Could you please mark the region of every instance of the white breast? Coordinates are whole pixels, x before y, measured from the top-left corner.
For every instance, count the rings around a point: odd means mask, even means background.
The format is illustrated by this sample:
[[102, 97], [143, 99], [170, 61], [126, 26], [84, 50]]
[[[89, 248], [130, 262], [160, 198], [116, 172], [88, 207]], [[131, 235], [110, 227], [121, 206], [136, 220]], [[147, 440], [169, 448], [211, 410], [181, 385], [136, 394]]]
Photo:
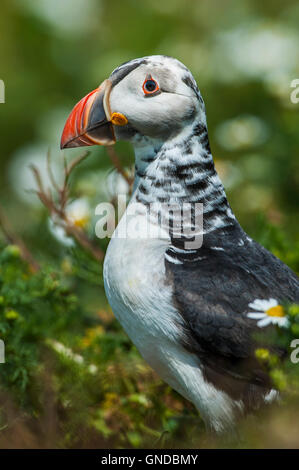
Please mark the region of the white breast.
[[134, 216], [135, 234], [132, 229], [127, 237], [122, 238], [124, 225], [129, 226], [132, 219], [123, 217], [120, 222], [111, 240], [106, 254], [104, 266], [104, 280], [106, 293], [110, 304], [116, 316], [130, 337], [138, 348], [152, 347], [154, 342], [167, 338], [175, 338], [177, 334], [177, 329], [174, 325], [175, 311], [170, 308], [172, 304], [171, 299], [172, 295], [170, 285], [166, 282], [164, 256], [168, 243], [167, 239], [149, 238], [143, 237], [144, 231], [144, 215]]
[[[164, 257], [165, 251], [168, 245], [168, 241], [155, 238], [119, 238], [124, 223], [129, 222], [123, 218], [120, 222], [109, 244], [104, 263], [104, 283], [107, 297], [115, 315], [144, 358], [159, 374], [162, 378], [183, 394], [180, 386], [172, 376], [172, 372], [169, 368], [169, 353], [178, 342], [178, 338], [180, 333], [178, 325], [178, 313], [172, 303], [172, 289], [166, 279]], [[140, 216], [136, 222], [139, 226], [140, 233], [144, 233], [144, 219]]]

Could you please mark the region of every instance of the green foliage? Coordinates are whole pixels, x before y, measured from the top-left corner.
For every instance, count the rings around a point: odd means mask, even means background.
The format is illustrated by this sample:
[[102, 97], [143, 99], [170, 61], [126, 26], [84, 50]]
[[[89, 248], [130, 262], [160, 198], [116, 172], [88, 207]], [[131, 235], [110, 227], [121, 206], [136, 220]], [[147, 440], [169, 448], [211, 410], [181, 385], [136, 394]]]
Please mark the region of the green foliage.
[[[162, 382], [144, 362], [108, 308], [100, 309], [96, 306], [86, 313], [86, 297], [80, 297], [80, 289], [92, 289], [94, 278], [82, 276], [77, 261], [85, 259], [85, 272], [96, 269], [92, 260], [77, 247], [55, 270], [46, 264], [39, 272], [32, 272], [29, 266], [21, 259], [19, 247], [9, 245], [2, 248], [0, 259], [0, 338], [6, 342], [6, 363], [1, 365], [0, 388], [18, 407], [18, 413], [26, 412], [29, 426], [42, 424], [43, 414], [50, 415], [56, 426], [50, 440], [51, 446], [70, 447], [84, 447], [92, 445], [106, 447], [184, 447], [197, 446], [204, 440], [206, 446], [239, 446], [239, 441], [208, 440], [202, 422], [191, 404], [187, 402]], [[256, 356], [268, 370], [275, 386], [282, 394], [285, 406], [298, 398], [299, 382], [299, 366], [290, 361], [291, 341], [298, 337], [299, 305], [284, 305], [284, 311], [289, 321], [287, 328], [275, 326], [269, 338], [262, 337], [264, 346], [256, 350]], [[5, 410], [0, 408], [2, 427], [0, 431], [0, 443], [9, 433], [9, 422]], [[271, 350], [274, 344], [286, 349], [287, 354], [282, 360]], [[245, 427], [246, 445], [250, 445], [249, 428]], [[269, 236], [268, 241], [276, 245], [276, 238]], [[268, 415], [262, 423], [270, 423]]]
[[[298, 340], [297, 349], [299, 345], [299, 305], [293, 304], [284, 305], [283, 312], [289, 323], [282, 327], [276, 326], [267, 335], [261, 334], [259, 340], [268, 345], [267, 348], [257, 348], [255, 352], [258, 359], [268, 370], [274, 386], [278, 390], [286, 395], [299, 396], [299, 372], [298, 363], [291, 359], [294, 346], [293, 340]], [[284, 353], [283, 355], [279, 355], [274, 351], [278, 346]], [[298, 351], [298, 361], [299, 363], [299, 349]]]
[[19, 400], [23, 403], [30, 404], [30, 397], [28, 391], [40, 364], [40, 348], [47, 337], [55, 337], [70, 326], [78, 314], [77, 298], [69, 289], [66, 282], [58, 272], [46, 267], [34, 275], [20, 256], [20, 251], [18, 247], [13, 245], [9, 245], [1, 249], [0, 260], [0, 337], [5, 342], [6, 364], [1, 369], [1, 383], [9, 387], [16, 392]]
[[292, 241], [285, 231], [279, 226], [268, 221], [265, 214], [260, 213], [252, 220], [253, 226], [251, 233], [252, 237], [276, 256], [289, 266], [296, 272], [299, 273], [299, 241]]
[[[0, 337], [5, 343], [6, 363], [1, 365], [0, 391], [9, 393], [10, 399], [35, 420], [39, 420], [48, 406], [48, 395], [54, 396], [55, 407], [53, 411], [59, 424], [54, 444], [69, 447], [83, 444], [86, 439], [94, 439], [98, 442], [112, 442], [117, 446], [141, 447], [153, 445], [164, 431], [174, 434], [178, 431], [177, 415], [186, 407], [192, 409], [154, 374], [139, 356], [138, 352], [109, 311], [96, 311], [92, 317], [83, 312], [78, 297], [73, 293], [76, 282], [83, 281], [75, 262], [74, 268], [64, 262], [60, 271], [44, 266], [40, 271], [33, 273], [28, 265], [22, 260], [18, 246], [9, 245], [2, 248], [0, 258]], [[86, 255], [75, 250], [77, 256], [85, 258], [87, 271], [88, 265]], [[8, 426], [3, 408], [2, 421]], [[93, 269], [93, 261], [88, 268]]]

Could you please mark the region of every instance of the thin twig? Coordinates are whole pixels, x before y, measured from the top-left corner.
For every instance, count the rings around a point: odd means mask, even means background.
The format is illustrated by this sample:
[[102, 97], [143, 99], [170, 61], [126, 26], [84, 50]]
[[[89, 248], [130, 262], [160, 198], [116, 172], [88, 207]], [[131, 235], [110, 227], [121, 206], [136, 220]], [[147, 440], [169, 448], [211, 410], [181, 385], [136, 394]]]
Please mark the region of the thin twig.
[[34, 176], [39, 190], [41, 193], [45, 193], [43, 186], [42, 180], [38, 169], [35, 165], [31, 164], [29, 167], [33, 173]]
[[93, 257], [98, 261], [103, 261], [104, 255], [103, 251], [93, 243], [82, 229], [73, 225], [72, 226], [69, 222], [64, 226], [63, 226], [67, 234], [73, 236], [79, 244], [92, 254]]
[[[63, 228], [67, 234], [71, 236], [85, 249], [89, 251], [96, 260], [102, 261], [104, 257], [104, 253], [87, 235], [81, 228], [76, 226], [67, 218], [66, 208], [69, 196], [69, 180], [73, 171], [81, 162], [87, 158], [90, 152], [85, 152], [68, 164], [66, 158], [64, 158], [64, 178], [62, 187], [59, 186], [55, 179], [52, 169], [50, 152], [47, 153], [47, 170], [52, 188], [47, 191], [45, 190], [39, 170], [34, 165], [30, 165], [37, 184], [37, 190], [35, 192], [44, 206], [46, 207], [55, 223]], [[128, 183], [129, 187], [131, 187], [133, 180], [125, 171], [114, 149], [107, 147], [108, 154], [113, 164], [116, 169]], [[53, 189], [56, 197], [52, 195]]]
[[47, 169], [50, 180], [53, 187], [58, 193], [59, 189], [59, 188], [54, 177], [54, 175], [52, 169], [51, 160], [51, 156], [50, 149], [48, 149], [47, 156]]
[[86, 151], [78, 157], [73, 160], [70, 164], [66, 166], [66, 172], [67, 178], [65, 182], [66, 185], [68, 183], [68, 179], [70, 175], [74, 169], [76, 167], [81, 163], [89, 156], [90, 152]]
[[99, 261], [102, 261], [104, 257], [104, 253], [87, 235], [83, 230], [72, 223], [67, 216], [66, 210], [69, 194], [69, 179], [74, 169], [88, 156], [89, 152], [85, 152], [85, 153], [76, 158], [68, 166], [66, 159], [64, 159], [64, 179], [62, 187], [59, 187], [55, 179], [52, 171], [50, 158], [48, 155], [48, 169], [49, 179], [56, 193], [57, 197], [53, 199], [51, 192], [52, 191], [46, 192], [44, 188], [39, 170], [33, 165], [30, 165], [38, 188], [35, 192], [44, 206], [46, 207], [55, 223], [63, 228], [67, 234], [71, 236], [85, 249], [90, 252], [95, 259]]

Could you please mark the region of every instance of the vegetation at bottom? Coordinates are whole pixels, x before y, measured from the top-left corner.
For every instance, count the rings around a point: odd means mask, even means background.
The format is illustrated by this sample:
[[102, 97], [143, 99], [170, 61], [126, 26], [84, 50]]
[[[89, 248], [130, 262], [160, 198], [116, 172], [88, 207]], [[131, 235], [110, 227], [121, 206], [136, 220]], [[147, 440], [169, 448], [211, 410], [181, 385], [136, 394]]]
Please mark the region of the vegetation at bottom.
[[[0, 447], [57, 447], [62, 448], [93, 447], [102, 448], [199, 447], [290, 447], [298, 445], [299, 365], [296, 361], [296, 348], [291, 347], [292, 341], [299, 337], [299, 305], [281, 306], [288, 321], [287, 327], [276, 326], [268, 339], [269, 348], [258, 348], [255, 353], [270, 374], [274, 384], [281, 393], [280, 401], [266, 407], [255, 414], [241, 420], [237, 435], [213, 436], [206, 432], [202, 420], [194, 407], [165, 384], [144, 361], [113, 315], [108, 305], [104, 308], [97, 308], [95, 290], [101, 297], [101, 266], [77, 244], [69, 248], [60, 263], [44, 263], [36, 270], [24, 259], [18, 245], [2, 244], [0, 259], [0, 336], [5, 343], [6, 363], [0, 365], [0, 392], [1, 396], [0, 419]], [[297, 248], [289, 245], [278, 229], [268, 225], [261, 219], [256, 225], [260, 230], [259, 238], [274, 252], [298, 271], [299, 259]], [[271, 352], [271, 343], [282, 346], [289, 352], [282, 361]], [[93, 306], [88, 303], [89, 295], [93, 295]]]

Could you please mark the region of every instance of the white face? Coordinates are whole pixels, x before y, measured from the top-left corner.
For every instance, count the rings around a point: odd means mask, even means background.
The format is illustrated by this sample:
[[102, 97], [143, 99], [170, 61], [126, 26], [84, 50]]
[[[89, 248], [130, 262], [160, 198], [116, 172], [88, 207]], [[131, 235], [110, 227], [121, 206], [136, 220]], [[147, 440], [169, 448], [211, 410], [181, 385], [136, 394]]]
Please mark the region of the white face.
[[114, 126], [117, 140], [129, 140], [137, 133], [151, 138], [166, 139], [176, 134], [189, 123], [193, 122], [196, 115], [204, 113], [204, 106], [191, 73], [179, 62], [174, 59], [157, 56], [148, 58], [145, 64], [140, 65], [129, 73], [113, 87], [110, 96], [110, 103], [111, 111], [124, 114], [128, 120], [128, 125], [123, 127]]

